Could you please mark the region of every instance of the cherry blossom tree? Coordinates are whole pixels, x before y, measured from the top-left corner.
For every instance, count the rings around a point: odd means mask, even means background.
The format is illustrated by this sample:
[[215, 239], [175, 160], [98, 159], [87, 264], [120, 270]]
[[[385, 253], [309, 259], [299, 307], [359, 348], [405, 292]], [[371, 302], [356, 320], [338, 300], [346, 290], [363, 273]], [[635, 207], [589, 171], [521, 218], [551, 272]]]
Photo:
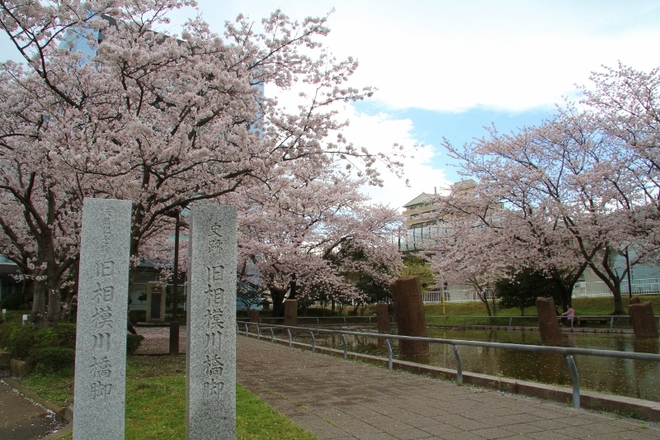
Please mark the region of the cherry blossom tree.
[[281, 316], [285, 299], [318, 299], [320, 294], [332, 300], [359, 299], [361, 294], [351, 281], [350, 274], [365, 274], [378, 282], [390, 284], [402, 264], [400, 254], [396, 245], [401, 219], [394, 209], [371, 205], [358, 190], [363, 181], [359, 179], [351, 179], [339, 170], [312, 166], [298, 168], [294, 174], [283, 175], [279, 180], [270, 179], [268, 187], [244, 186], [228, 196], [234, 205], [240, 206], [239, 233], [240, 276], [242, 280], [269, 293], [273, 302], [273, 316]]
[[[296, 23], [277, 10], [259, 26], [243, 16], [226, 25], [224, 36], [215, 35], [200, 17], [187, 22], [179, 39], [161, 32], [171, 10], [196, 4], [193, 0], [91, 1], [83, 3], [64, 0], [46, 2], [6, 0], [0, 3], [0, 25], [26, 60], [26, 64], [2, 63], [2, 93], [11, 98], [2, 102], [3, 128], [1, 136], [2, 204], [11, 207], [1, 213], [3, 232], [1, 252], [19, 264], [26, 277], [46, 282], [54, 302], [63, 274], [77, 262], [81, 199], [91, 196], [133, 200], [131, 254], [136, 262], [144, 245], [172, 228], [170, 214], [197, 200], [223, 198], [242, 186], [260, 185], [304, 161], [307, 167], [329, 168], [343, 160], [372, 184], [381, 184], [374, 164], [379, 159], [396, 168], [389, 159], [356, 147], [339, 135], [330, 140], [329, 134], [339, 132], [348, 123], [337, 118], [336, 106], [371, 96], [371, 88], [357, 89], [346, 84], [357, 66], [356, 60], [337, 61], [322, 48], [319, 39], [327, 35], [326, 18], [309, 18]], [[292, 113], [258, 91], [265, 83], [286, 91], [303, 82], [309, 90], [298, 108]], [[32, 320], [37, 324], [45, 312], [42, 289], [36, 289]], [[77, 52], [82, 39], [89, 50]], [[55, 317], [56, 302], [47, 309]]]
[[540, 269], [560, 280], [570, 289], [586, 264], [603, 280], [614, 295], [614, 314], [623, 314], [620, 283], [626, 277], [628, 268], [620, 269], [614, 266], [615, 257], [630, 249], [634, 250], [631, 266], [644, 261], [657, 253], [655, 234], [649, 226], [655, 210], [653, 195], [645, 182], [653, 177], [635, 152], [604, 129], [598, 113], [581, 112], [569, 105], [552, 119], [537, 127], [526, 127], [516, 134], [501, 135], [493, 131], [489, 139], [483, 139], [460, 150], [447, 145], [453, 155], [463, 160], [466, 172], [479, 179], [478, 197], [503, 203], [506, 223], [491, 229], [505, 233], [503, 243], [515, 246], [516, 258], [503, 251], [496, 254], [513, 267]]

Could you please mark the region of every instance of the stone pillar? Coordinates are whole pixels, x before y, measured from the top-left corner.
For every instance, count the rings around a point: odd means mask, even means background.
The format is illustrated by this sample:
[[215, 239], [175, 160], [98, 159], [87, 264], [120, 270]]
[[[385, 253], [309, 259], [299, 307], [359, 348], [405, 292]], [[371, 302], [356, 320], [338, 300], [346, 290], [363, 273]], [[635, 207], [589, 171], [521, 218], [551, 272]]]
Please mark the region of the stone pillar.
[[147, 293], [146, 316], [146, 322], [165, 322], [165, 312], [166, 300], [165, 285], [156, 281], [151, 281], [147, 283]]
[[259, 321], [259, 312], [260, 311], [251, 309], [251, 310], [248, 311], [249, 317], [249, 322], [254, 323], [258, 323]]
[[541, 342], [543, 345], [556, 346], [562, 346], [562, 339], [561, 332], [559, 328], [559, 324], [558, 317], [555, 310], [554, 300], [551, 298], [546, 298], [538, 297], [536, 303], [540, 336]]
[[297, 326], [297, 300], [293, 299], [286, 299], [284, 305], [284, 326]]
[[[383, 334], [389, 334], [390, 330], [390, 321], [388, 311], [388, 305], [384, 303], [379, 303], [376, 305], [376, 309], [377, 323], [378, 333]], [[381, 349], [385, 347], [385, 340], [380, 338], [378, 340], [378, 347]]]
[[214, 203], [192, 204], [190, 215], [189, 256], [188, 284], [186, 376], [187, 384], [186, 396], [187, 404], [186, 423], [186, 439], [234, 439], [236, 423], [236, 314], [237, 216], [235, 208], [220, 206]]
[[390, 321], [388, 313], [388, 305], [384, 303], [378, 303], [376, 306], [377, 323], [378, 333], [384, 334], [388, 334], [390, 331]]
[[651, 303], [647, 301], [639, 304], [631, 304], [629, 307], [629, 311], [634, 334], [636, 338], [658, 338], [659, 335]]
[[83, 206], [79, 277], [75, 367], [73, 436], [77, 439], [123, 440], [125, 436], [125, 382], [127, 317], [131, 215], [132, 201], [85, 198]]
[[[394, 282], [391, 287], [396, 321], [399, 335], [405, 336], [427, 337], [424, 311], [421, 293], [421, 287], [417, 277], [403, 277]], [[429, 343], [416, 341], [399, 341], [402, 355], [407, 356], [429, 356]]]

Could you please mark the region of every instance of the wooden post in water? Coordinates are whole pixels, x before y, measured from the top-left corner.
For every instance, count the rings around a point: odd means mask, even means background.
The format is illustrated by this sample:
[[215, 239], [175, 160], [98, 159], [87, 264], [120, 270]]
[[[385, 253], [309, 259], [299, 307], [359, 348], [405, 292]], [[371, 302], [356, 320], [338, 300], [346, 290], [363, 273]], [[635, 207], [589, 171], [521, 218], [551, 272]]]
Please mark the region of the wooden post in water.
[[[396, 321], [399, 335], [404, 336], [411, 336], [426, 337], [427, 335], [424, 310], [421, 293], [421, 287], [417, 277], [403, 277], [394, 282], [391, 287]], [[407, 356], [429, 356], [429, 343], [418, 341], [406, 341], [400, 340], [400, 346], [402, 355]]]

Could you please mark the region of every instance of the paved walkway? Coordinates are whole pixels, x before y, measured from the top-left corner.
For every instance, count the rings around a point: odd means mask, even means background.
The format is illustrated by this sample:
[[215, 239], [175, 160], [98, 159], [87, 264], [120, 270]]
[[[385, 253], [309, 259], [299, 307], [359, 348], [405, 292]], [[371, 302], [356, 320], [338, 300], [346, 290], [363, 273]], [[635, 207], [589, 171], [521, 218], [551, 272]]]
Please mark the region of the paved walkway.
[[586, 410], [579, 410], [557, 403], [468, 386], [458, 386], [454, 383], [344, 360], [333, 356], [313, 353], [240, 336], [237, 342], [237, 380], [300, 426], [322, 439], [371, 439], [375, 440], [402, 439], [638, 439], [660, 439], [660, 425]]
[[0, 439], [23, 440], [42, 439], [47, 437], [51, 433], [61, 428], [61, 424], [54, 414], [41, 406], [36, 404], [23, 396], [5, 383], [0, 381]]

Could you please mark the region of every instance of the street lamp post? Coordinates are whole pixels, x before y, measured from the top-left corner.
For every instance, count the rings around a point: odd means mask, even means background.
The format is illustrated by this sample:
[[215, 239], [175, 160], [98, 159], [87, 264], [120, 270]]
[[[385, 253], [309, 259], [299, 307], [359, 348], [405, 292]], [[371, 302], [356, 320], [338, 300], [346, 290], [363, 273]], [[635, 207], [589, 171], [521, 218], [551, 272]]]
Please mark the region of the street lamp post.
[[179, 249], [180, 217], [180, 209], [174, 209], [175, 225], [174, 263], [173, 268], [173, 310], [172, 319], [170, 323], [170, 334], [169, 355], [178, 355], [179, 351], [179, 324], [177, 318], [178, 294], [178, 281], [179, 275], [178, 271]]

